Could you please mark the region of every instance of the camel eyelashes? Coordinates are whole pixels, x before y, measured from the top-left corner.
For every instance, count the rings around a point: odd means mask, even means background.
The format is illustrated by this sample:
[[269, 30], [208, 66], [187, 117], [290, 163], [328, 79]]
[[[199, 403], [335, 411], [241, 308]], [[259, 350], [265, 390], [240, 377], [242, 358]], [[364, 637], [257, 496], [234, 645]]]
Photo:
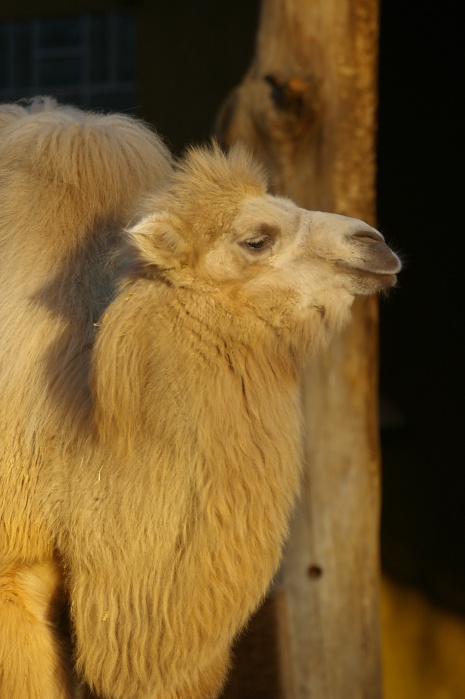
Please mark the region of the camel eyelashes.
[[254, 254], [259, 254], [271, 249], [280, 233], [279, 227], [265, 222], [263, 222], [258, 226], [248, 230], [256, 234], [242, 240], [241, 245], [250, 253]]
[[244, 244], [247, 249], [253, 252], [261, 252], [272, 247], [273, 242], [271, 238], [267, 236], [263, 236], [259, 238], [245, 240], [243, 244]]

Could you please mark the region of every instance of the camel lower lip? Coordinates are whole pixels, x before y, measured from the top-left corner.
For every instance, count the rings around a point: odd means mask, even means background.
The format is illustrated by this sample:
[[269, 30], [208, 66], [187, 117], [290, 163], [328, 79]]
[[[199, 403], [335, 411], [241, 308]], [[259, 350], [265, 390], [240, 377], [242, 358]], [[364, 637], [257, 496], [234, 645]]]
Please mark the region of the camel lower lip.
[[392, 286], [396, 285], [397, 279], [397, 275], [391, 274], [386, 274], [378, 275], [377, 273], [376, 277], [382, 281], [385, 287]]
[[390, 287], [395, 285], [397, 281], [397, 275], [393, 274], [380, 273], [370, 272], [364, 270], [359, 272], [360, 277], [372, 280], [374, 284], [377, 288], [382, 289]]
[[361, 280], [369, 280], [375, 289], [384, 289], [395, 285], [397, 281], [397, 274], [386, 272], [381, 272], [358, 268], [340, 264], [339, 266], [346, 274], [350, 274]]

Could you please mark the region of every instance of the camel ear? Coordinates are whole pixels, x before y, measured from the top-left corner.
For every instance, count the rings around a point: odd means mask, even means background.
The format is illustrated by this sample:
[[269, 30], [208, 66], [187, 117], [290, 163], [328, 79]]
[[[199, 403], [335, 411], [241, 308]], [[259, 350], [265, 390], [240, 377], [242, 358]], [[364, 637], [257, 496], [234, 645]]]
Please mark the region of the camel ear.
[[128, 248], [129, 256], [134, 266], [146, 272], [150, 270], [156, 271], [177, 269], [188, 262], [188, 247], [186, 242], [179, 231], [180, 226], [173, 216], [165, 212], [158, 212], [144, 217], [127, 232]]

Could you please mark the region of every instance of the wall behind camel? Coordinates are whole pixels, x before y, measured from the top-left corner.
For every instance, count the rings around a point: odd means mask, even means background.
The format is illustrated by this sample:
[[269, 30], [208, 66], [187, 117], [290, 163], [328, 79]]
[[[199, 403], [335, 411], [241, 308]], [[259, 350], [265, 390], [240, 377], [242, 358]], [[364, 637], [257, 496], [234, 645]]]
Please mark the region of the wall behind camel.
[[426, 12], [422, 3], [391, 2], [382, 3], [381, 26], [378, 180], [379, 226], [391, 242], [397, 242], [406, 260], [397, 291], [381, 307], [381, 394], [392, 414], [383, 431], [384, 478], [383, 553], [385, 570], [398, 579], [422, 587], [433, 599], [465, 614], [465, 453], [462, 431], [463, 414], [462, 337], [463, 294], [461, 241], [463, 225], [460, 214], [462, 166], [459, 154], [462, 128], [456, 107], [460, 38], [452, 0], [446, 0], [435, 14]]
[[463, 230], [459, 184], [463, 178], [459, 152], [463, 137], [456, 104], [462, 41], [453, 1], [447, 0], [430, 13], [422, 2], [382, 1], [381, 19], [378, 178], [378, 215], [380, 229], [404, 252], [405, 266], [397, 289], [381, 306], [381, 395], [384, 402], [382, 547], [383, 569], [392, 582], [383, 585], [383, 616], [386, 699], [462, 699], [465, 695], [463, 660], [465, 656], [465, 452], [463, 438], [462, 318], [463, 296], [461, 239]]
[[[425, 3], [385, 0], [381, 13], [378, 202], [380, 230], [402, 251], [406, 264], [397, 289], [381, 302], [381, 417], [383, 456], [383, 505], [382, 550], [384, 571], [394, 580], [420, 589], [436, 605], [465, 616], [465, 480], [460, 369], [463, 343], [461, 337], [461, 220], [459, 216], [459, 134], [457, 94], [460, 37], [452, 0], [446, 0], [434, 12], [425, 10]], [[115, 13], [128, 19], [122, 29], [135, 17], [137, 32], [134, 62], [134, 91], [129, 108], [155, 125], [175, 150], [180, 152], [186, 143], [207, 139], [218, 107], [228, 90], [240, 81], [251, 59], [260, 1], [215, 2], [211, 0], [156, 2], [145, 0], [24, 0], [20, 3], [0, 0], [0, 94], [8, 98], [7, 77], [11, 51], [12, 21], [24, 28], [25, 23], [65, 16], [75, 18]], [[421, 616], [424, 605], [399, 603], [399, 589], [387, 586], [388, 670], [394, 674], [403, 666], [395, 648], [407, 649], [428, 639], [426, 630], [412, 638], [412, 608]], [[423, 667], [412, 657], [409, 672], [421, 674]], [[402, 699], [398, 682], [395, 692], [386, 699]], [[121, 103], [111, 101], [106, 106], [117, 110]], [[427, 625], [417, 621], [417, 628], [425, 629]], [[460, 694], [446, 695], [458, 699]]]
[[[243, 0], [233, 3], [221, 3], [210, 0], [157, 2], [146, 0], [27, 0], [16, 5], [0, 0], [0, 99], [10, 99], [43, 92], [75, 97], [72, 85], [66, 85], [66, 74], [81, 82], [81, 106], [130, 111], [153, 123], [177, 152], [192, 141], [202, 141], [209, 137], [217, 109], [227, 91], [239, 82], [248, 65], [253, 48], [258, 15], [258, 0]], [[114, 74], [115, 89], [106, 102], [97, 99], [99, 84], [105, 90], [104, 80], [110, 77], [99, 75], [93, 64], [113, 53], [115, 63], [106, 70]], [[126, 72], [133, 70], [136, 84], [131, 101], [121, 102], [117, 93], [124, 87], [118, 75], [123, 61], [127, 58]], [[116, 36], [106, 34], [98, 27], [74, 27], [73, 23], [85, 21], [89, 18], [100, 18], [109, 26], [117, 18]], [[36, 82], [35, 91], [22, 75], [28, 70], [22, 66], [21, 47], [26, 46], [30, 64], [36, 54], [39, 67], [31, 65], [29, 69], [30, 82]], [[65, 20], [61, 33], [67, 32], [71, 43], [68, 57], [61, 51], [65, 43], [59, 44], [60, 25], [50, 25], [56, 19]], [[133, 18], [136, 24], [135, 50], [123, 35], [131, 33]], [[15, 77], [8, 69], [12, 62], [17, 64]], [[94, 48], [101, 49], [94, 59]], [[88, 91], [93, 92], [89, 103]], [[128, 51], [136, 52], [128, 58]], [[53, 62], [58, 70], [53, 72]]]

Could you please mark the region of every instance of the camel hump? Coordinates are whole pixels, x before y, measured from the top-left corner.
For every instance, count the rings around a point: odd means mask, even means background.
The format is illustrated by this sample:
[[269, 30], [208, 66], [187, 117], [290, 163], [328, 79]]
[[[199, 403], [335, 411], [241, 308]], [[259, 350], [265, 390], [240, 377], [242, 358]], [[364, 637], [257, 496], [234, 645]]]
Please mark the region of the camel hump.
[[0, 108], [0, 194], [4, 211], [10, 212], [16, 227], [21, 211], [28, 219], [43, 220], [48, 215], [56, 221], [67, 206], [75, 221], [116, 220], [122, 224], [132, 215], [136, 200], [143, 194], [156, 188], [171, 170], [171, 156], [158, 135], [142, 122], [125, 115], [84, 112], [76, 108], [59, 106], [51, 99], [43, 98], [26, 106], [7, 105]]

